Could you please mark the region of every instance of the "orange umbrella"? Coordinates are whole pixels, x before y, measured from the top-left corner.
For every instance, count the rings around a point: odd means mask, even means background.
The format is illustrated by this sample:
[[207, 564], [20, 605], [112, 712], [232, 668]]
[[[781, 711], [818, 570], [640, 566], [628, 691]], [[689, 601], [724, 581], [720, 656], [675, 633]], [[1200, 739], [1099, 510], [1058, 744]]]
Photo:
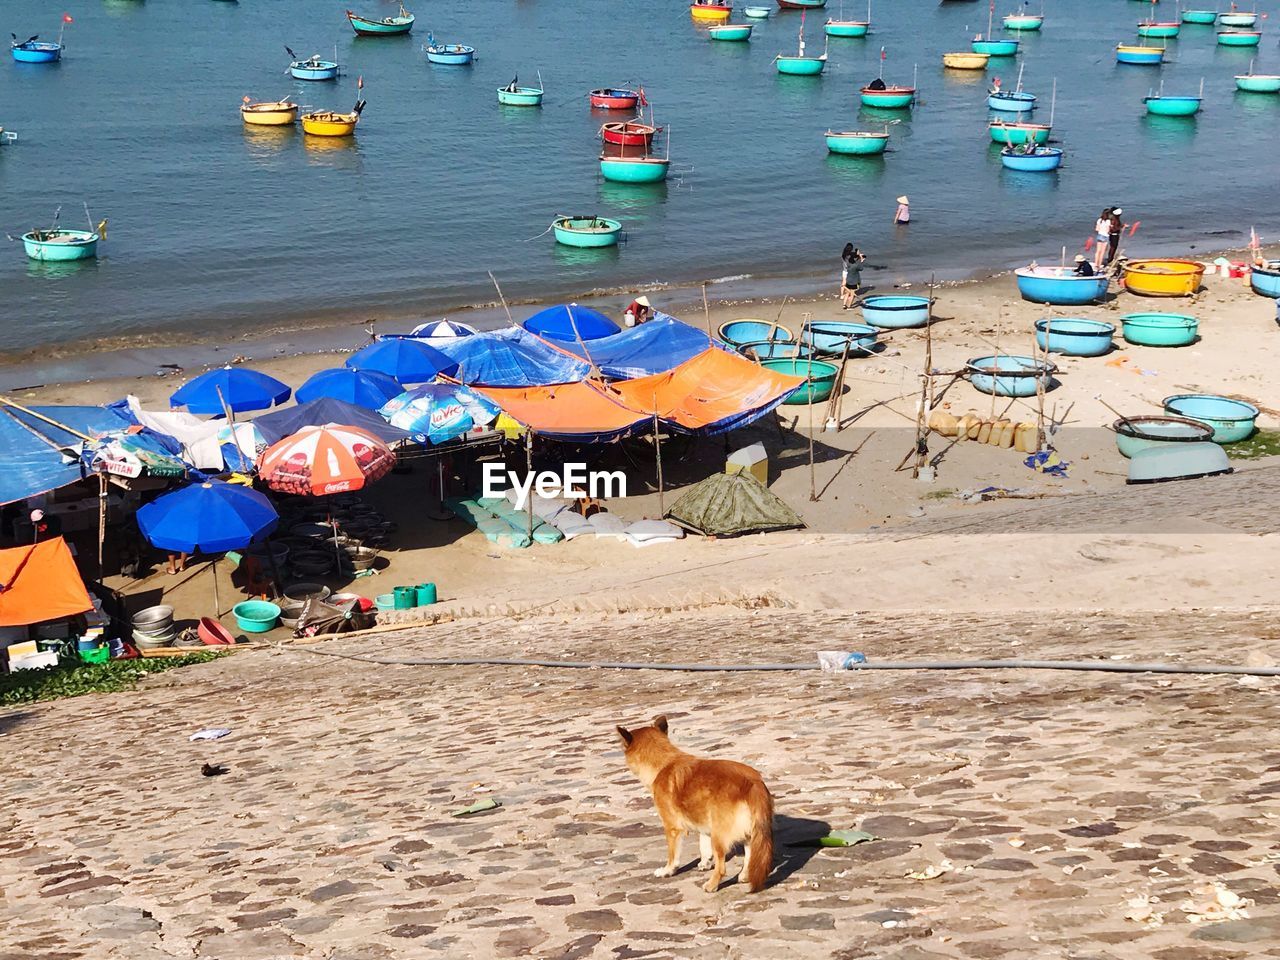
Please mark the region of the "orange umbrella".
[[388, 473], [395, 464], [395, 454], [381, 439], [360, 428], [331, 423], [321, 426], [308, 426], [265, 450], [259, 460], [259, 474], [273, 490], [304, 495], [321, 496], [358, 490]]

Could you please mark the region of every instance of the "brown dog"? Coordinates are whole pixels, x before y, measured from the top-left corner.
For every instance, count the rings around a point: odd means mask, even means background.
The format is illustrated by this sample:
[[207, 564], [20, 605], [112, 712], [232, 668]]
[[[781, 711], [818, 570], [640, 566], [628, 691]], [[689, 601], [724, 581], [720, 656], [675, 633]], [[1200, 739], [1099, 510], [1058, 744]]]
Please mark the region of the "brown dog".
[[774, 801], [759, 773], [748, 765], [732, 761], [697, 758], [676, 748], [669, 739], [667, 718], [658, 716], [652, 726], [629, 730], [618, 725], [617, 731], [622, 742], [627, 766], [651, 792], [668, 841], [668, 865], [654, 872], [657, 877], [669, 877], [676, 871], [681, 841], [686, 831], [697, 831], [700, 836], [700, 869], [714, 869], [704, 888], [708, 892], [716, 891], [725, 873], [725, 857], [735, 844], [743, 841], [745, 862], [739, 877], [753, 893], [762, 889], [773, 865], [772, 819]]

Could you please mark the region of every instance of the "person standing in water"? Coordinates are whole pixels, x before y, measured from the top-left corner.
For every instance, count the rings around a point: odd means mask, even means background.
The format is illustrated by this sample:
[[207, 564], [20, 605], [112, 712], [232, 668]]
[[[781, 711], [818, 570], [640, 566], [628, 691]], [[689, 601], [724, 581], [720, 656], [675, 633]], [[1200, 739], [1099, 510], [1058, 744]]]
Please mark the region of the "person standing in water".
[[843, 309], [848, 309], [852, 306], [861, 286], [861, 265], [865, 258], [861, 251], [850, 242], [845, 245], [842, 254], [842, 267], [840, 291]]
[[1113, 207], [1108, 218], [1109, 227], [1108, 234], [1108, 244], [1105, 262], [1108, 266], [1113, 262], [1117, 254], [1119, 244], [1125, 225], [1121, 220], [1122, 208]]
[[895, 225], [906, 224], [910, 222], [910, 218], [909, 199], [907, 195], [903, 195], [897, 198], [897, 206], [894, 217], [894, 221]]

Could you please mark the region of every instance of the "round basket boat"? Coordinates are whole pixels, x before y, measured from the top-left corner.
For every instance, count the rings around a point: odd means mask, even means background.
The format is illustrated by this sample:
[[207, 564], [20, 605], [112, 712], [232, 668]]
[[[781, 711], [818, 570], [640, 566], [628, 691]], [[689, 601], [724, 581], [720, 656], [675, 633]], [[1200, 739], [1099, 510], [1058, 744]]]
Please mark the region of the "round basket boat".
[[1195, 442], [1182, 444], [1163, 444], [1137, 452], [1129, 461], [1127, 484], [1147, 484], [1196, 479], [1227, 474], [1233, 472], [1226, 453], [1218, 444], [1210, 442]]
[[811, 346], [816, 355], [843, 356], [847, 348], [849, 356], [865, 356], [873, 351], [879, 335], [879, 329], [871, 325], [840, 321], [812, 321], [804, 325], [801, 332], [801, 341], [805, 344]]
[[1204, 264], [1187, 259], [1147, 259], [1127, 261], [1123, 270], [1126, 289], [1130, 292], [1141, 296], [1162, 297], [1172, 297], [1189, 296], [1199, 289], [1205, 270]]
[[741, 347], [749, 343], [757, 343], [763, 341], [795, 341], [795, 336], [788, 328], [776, 323], [760, 319], [738, 319], [721, 324], [717, 333], [721, 340], [735, 347]]
[[1264, 267], [1254, 265], [1250, 274], [1250, 280], [1251, 290], [1260, 295], [1280, 299], [1280, 261], [1268, 261]]
[[1057, 372], [1056, 365], [1046, 361], [1024, 356], [1008, 355], [996, 355], [971, 359], [966, 365], [969, 380], [974, 388], [984, 393], [1007, 397], [1024, 397], [1037, 395], [1037, 384], [1041, 382], [1046, 393], [1056, 385], [1053, 375]]
[[599, 248], [617, 245], [622, 226], [621, 221], [600, 217], [557, 217], [553, 225], [555, 240], [564, 245], [581, 248]]
[[1213, 441], [1219, 444], [1230, 443], [1245, 439], [1254, 432], [1259, 411], [1257, 407], [1247, 402], [1216, 395], [1189, 394], [1166, 397], [1163, 402], [1164, 410], [1171, 415], [1192, 419], [1205, 424], [1213, 429]]
[[1040, 349], [1069, 356], [1093, 357], [1105, 354], [1111, 349], [1115, 326], [1107, 322], [1081, 318], [1048, 318], [1035, 321], [1036, 341]]
[[926, 297], [885, 295], [867, 297], [862, 301], [861, 308], [864, 321], [878, 328], [889, 329], [918, 328], [927, 325], [930, 315], [930, 300]]
[[1160, 347], [1176, 347], [1190, 345], [1196, 341], [1198, 334], [1198, 319], [1190, 316], [1164, 313], [1137, 313], [1125, 315], [1121, 319], [1123, 337], [1130, 344]]
[[826, 362], [808, 359], [781, 359], [763, 361], [762, 366], [785, 375], [804, 378], [807, 382], [783, 401], [783, 405], [798, 405], [816, 403], [828, 399], [833, 391], [838, 369], [837, 365]]
[[1245, 75], [1238, 75], [1234, 78], [1237, 90], [1244, 92], [1272, 94], [1280, 93], [1280, 75], [1269, 75], [1247, 74]]
[[741, 345], [737, 349], [742, 356], [755, 360], [794, 359], [808, 358], [812, 352], [807, 344], [778, 339], [771, 341], [767, 340], [751, 342]]
[[942, 54], [943, 67], [956, 70], [968, 70], [979, 71], [987, 68], [990, 58], [990, 54], [967, 52], [950, 52]]
[[1195, 420], [1179, 417], [1148, 415], [1116, 420], [1111, 427], [1115, 433], [1118, 451], [1128, 459], [1142, 451], [1174, 444], [1212, 441], [1213, 429], [1206, 424]]

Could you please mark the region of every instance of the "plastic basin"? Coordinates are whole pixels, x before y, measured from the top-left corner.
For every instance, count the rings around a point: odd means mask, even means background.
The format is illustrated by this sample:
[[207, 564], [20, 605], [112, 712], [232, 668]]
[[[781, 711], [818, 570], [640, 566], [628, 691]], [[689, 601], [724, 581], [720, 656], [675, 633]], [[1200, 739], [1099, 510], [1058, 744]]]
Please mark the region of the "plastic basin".
[[1035, 325], [1037, 345], [1043, 350], [1070, 356], [1092, 357], [1106, 354], [1111, 349], [1115, 326], [1108, 322], [1079, 318], [1048, 318], [1036, 321]]
[[263, 633], [267, 632], [275, 627], [280, 617], [281, 611], [280, 607], [268, 601], [252, 600], [236, 604], [232, 609], [232, 613], [236, 620], [239, 629], [247, 633]]
[[768, 360], [760, 364], [766, 368], [790, 376], [805, 378], [806, 383], [783, 401], [783, 405], [799, 405], [820, 402], [830, 397], [839, 368], [835, 364], [807, 359]]
[[1194, 343], [1198, 334], [1198, 319], [1190, 316], [1164, 313], [1139, 313], [1125, 315], [1121, 319], [1123, 337], [1127, 342], [1137, 345], [1168, 347], [1184, 346]]
[[1046, 392], [1056, 385], [1053, 375], [1057, 368], [1051, 363], [1025, 356], [1007, 355], [977, 357], [968, 361], [969, 380], [974, 388], [984, 393], [1008, 397], [1024, 397], [1037, 395], [1037, 383], [1042, 382]]
[[218, 621], [210, 616], [200, 619], [197, 629], [197, 635], [205, 645], [214, 646], [235, 644], [235, 637]]
[[1177, 395], [1165, 398], [1163, 402], [1164, 410], [1172, 415], [1196, 420], [1213, 428], [1213, 441], [1220, 444], [1235, 442], [1249, 437], [1254, 431], [1259, 412], [1258, 408], [1246, 402], [1215, 395]]
[[1206, 442], [1212, 439], [1214, 429], [1199, 421], [1178, 417], [1150, 416], [1139, 416], [1115, 421], [1111, 427], [1116, 435], [1117, 450], [1127, 459], [1144, 450], [1181, 443]]

